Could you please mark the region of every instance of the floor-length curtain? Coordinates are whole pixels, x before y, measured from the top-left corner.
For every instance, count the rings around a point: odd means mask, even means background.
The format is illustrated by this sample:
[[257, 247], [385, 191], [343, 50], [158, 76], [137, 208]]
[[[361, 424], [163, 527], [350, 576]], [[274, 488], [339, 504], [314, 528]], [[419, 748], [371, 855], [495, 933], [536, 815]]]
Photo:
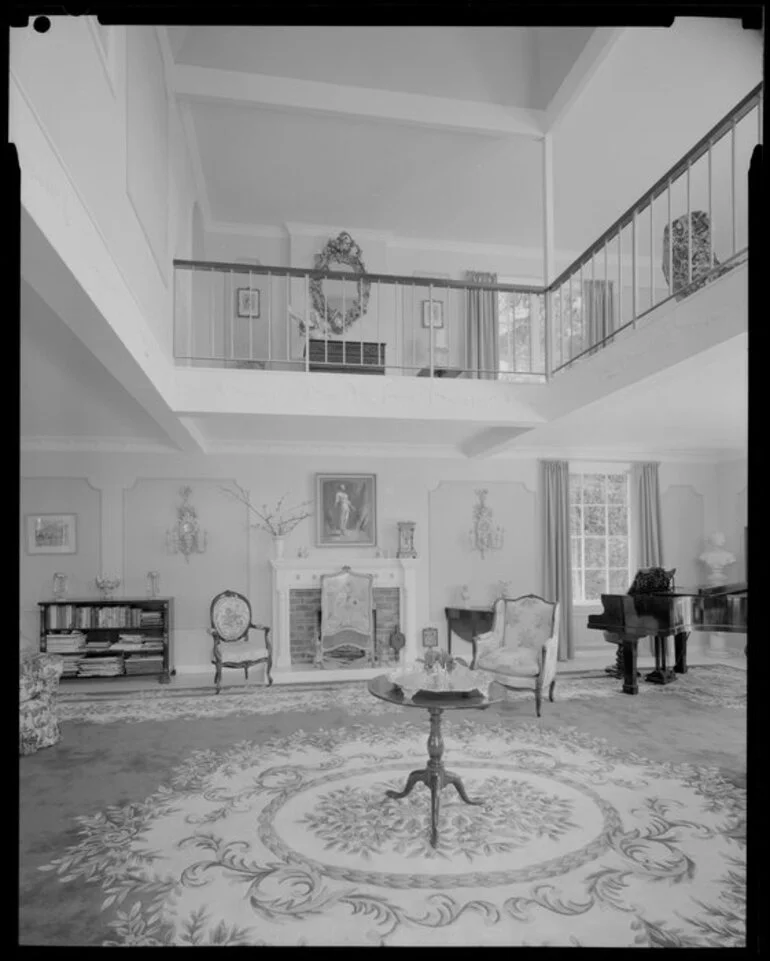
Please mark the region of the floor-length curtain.
[[544, 591], [547, 600], [560, 601], [559, 647], [558, 660], [566, 660], [574, 657], [574, 643], [572, 635], [572, 590], [569, 501], [569, 466], [567, 461], [556, 461], [542, 460], [541, 465], [541, 485], [543, 509], [542, 517], [544, 572]]
[[658, 463], [633, 463], [631, 470], [631, 514], [634, 525], [633, 543], [637, 566], [641, 568], [663, 567], [662, 530], [658, 472]]
[[583, 284], [583, 295], [585, 299], [586, 337], [586, 347], [594, 347], [602, 342], [612, 332], [614, 313], [614, 286], [612, 281], [596, 280], [586, 280]]
[[[478, 288], [468, 288], [466, 294], [466, 368], [470, 375], [479, 379], [497, 379], [499, 366], [498, 311], [498, 291]], [[497, 274], [472, 271], [468, 271], [465, 278], [472, 283], [497, 284]]]

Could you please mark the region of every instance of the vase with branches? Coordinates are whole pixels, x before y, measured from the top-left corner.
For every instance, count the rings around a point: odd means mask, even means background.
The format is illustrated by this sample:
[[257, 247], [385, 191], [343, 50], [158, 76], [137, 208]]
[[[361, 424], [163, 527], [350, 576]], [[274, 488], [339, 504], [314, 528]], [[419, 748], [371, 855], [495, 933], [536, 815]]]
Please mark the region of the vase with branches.
[[293, 507], [284, 507], [285, 503], [289, 495], [285, 493], [272, 508], [266, 504], [256, 507], [252, 502], [248, 491], [233, 481], [235, 489], [221, 487], [222, 491], [246, 506], [256, 520], [252, 519], [250, 523], [251, 527], [268, 533], [273, 538], [277, 557], [282, 556], [285, 537], [304, 520], [312, 515], [312, 511], [307, 509], [311, 505], [312, 501], [301, 502]]

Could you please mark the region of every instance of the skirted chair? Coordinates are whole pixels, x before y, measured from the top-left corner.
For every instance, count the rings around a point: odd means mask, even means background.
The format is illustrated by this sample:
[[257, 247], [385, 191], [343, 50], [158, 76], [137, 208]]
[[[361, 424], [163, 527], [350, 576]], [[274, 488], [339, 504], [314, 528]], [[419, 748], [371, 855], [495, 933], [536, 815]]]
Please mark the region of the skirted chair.
[[471, 668], [493, 673], [497, 681], [506, 687], [514, 689], [533, 689], [535, 694], [536, 714], [541, 715], [542, 690], [547, 687], [550, 702], [554, 700], [558, 647], [559, 603], [548, 601], [537, 595], [530, 594], [515, 598], [500, 597], [494, 604], [494, 619], [491, 631], [472, 637], [473, 653]]
[[40, 653], [27, 653], [20, 656], [19, 675], [19, 755], [30, 755], [42, 748], [56, 744], [61, 739], [60, 726], [57, 713], [57, 700], [60, 676], [63, 668], [63, 658], [53, 655]]
[[[252, 612], [249, 602], [245, 596], [237, 592], [226, 590], [217, 595], [212, 601], [210, 609], [211, 627], [209, 631], [214, 640], [212, 663], [215, 667], [215, 680], [216, 694], [220, 693], [223, 668], [243, 669], [247, 680], [249, 668], [264, 663], [267, 686], [272, 685], [271, 669], [272, 665], [272, 645], [270, 639], [270, 627], [252, 623]], [[248, 641], [249, 630], [263, 631], [263, 641], [255, 643]]]
[[315, 666], [323, 670], [330, 662], [339, 667], [354, 667], [363, 660], [373, 667], [377, 661], [376, 640], [376, 613], [373, 597], [373, 575], [353, 572], [349, 566], [344, 566], [338, 573], [321, 576], [321, 601], [320, 622], [315, 638]]

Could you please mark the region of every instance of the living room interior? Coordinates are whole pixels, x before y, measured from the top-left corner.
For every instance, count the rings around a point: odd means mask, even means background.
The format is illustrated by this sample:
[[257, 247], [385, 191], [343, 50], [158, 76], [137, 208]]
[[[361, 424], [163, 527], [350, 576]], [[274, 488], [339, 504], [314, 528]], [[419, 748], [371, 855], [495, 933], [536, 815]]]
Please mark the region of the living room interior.
[[51, 18], [50, 29], [11, 32], [10, 133], [21, 166], [20, 799], [20, 943], [54, 945], [444, 945], [741, 947], [747, 939], [745, 862], [748, 488], [749, 171], [763, 139], [762, 32], [736, 20], [678, 17], [671, 27], [296, 27], [106, 26], [91, 16]]

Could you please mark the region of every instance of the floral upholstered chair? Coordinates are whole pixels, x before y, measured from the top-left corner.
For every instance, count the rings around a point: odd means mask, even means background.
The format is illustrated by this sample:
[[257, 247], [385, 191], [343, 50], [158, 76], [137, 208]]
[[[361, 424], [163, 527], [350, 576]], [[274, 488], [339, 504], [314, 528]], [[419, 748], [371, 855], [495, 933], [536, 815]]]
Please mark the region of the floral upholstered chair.
[[[272, 665], [272, 645], [270, 639], [270, 627], [252, 623], [252, 611], [247, 597], [230, 590], [219, 593], [213, 600], [210, 609], [211, 627], [208, 632], [214, 637], [214, 644], [212, 662], [215, 667], [215, 681], [216, 693], [220, 694], [222, 671], [223, 667], [243, 669], [247, 680], [249, 667], [264, 663], [267, 686], [272, 685], [271, 669]], [[262, 643], [249, 641], [248, 634], [251, 629], [264, 632]]]
[[537, 717], [541, 714], [542, 691], [547, 685], [550, 702], [554, 700], [558, 644], [559, 603], [547, 601], [533, 593], [513, 599], [502, 597], [495, 602], [493, 628], [488, 632], [472, 638], [473, 650], [472, 668], [493, 673], [498, 682], [510, 689], [534, 689]]
[[61, 736], [57, 710], [57, 700], [59, 680], [63, 667], [63, 658], [53, 655], [32, 652], [20, 655], [19, 684], [19, 755], [28, 755], [58, 742]]

